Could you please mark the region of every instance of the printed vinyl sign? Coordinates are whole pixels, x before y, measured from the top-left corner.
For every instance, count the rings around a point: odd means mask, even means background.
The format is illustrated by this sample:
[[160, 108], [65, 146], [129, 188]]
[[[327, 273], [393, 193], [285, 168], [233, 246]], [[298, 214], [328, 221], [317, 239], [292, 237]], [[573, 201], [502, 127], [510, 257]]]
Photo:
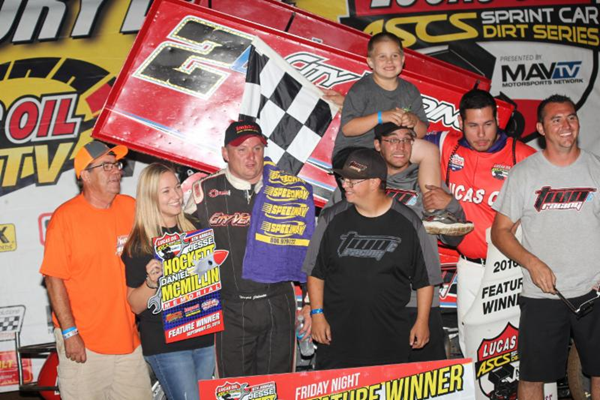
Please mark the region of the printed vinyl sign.
[[[15, 351], [2, 351], [0, 354], [0, 386], [4, 386], [19, 385], [19, 377], [17, 359]], [[23, 369], [23, 379], [24, 383], [30, 383], [33, 381], [33, 377], [31, 359], [27, 358], [22, 359]]]
[[159, 288], [155, 296], [151, 297], [148, 302], [148, 306], [154, 314], [162, 313], [162, 317], [166, 342], [170, 343], [216, 332], [223, 330], [223, 318], [220, 294], [221, 286], [220, 271], [219, 267], [228, 255], [228, 251], [215, 249], [214, 233], [211, 229], [183, 233], [165, 234], [161, 237], [153, 239], [156, 257], [163, 263], [163, 275], [159, 280]]
[[600, 13], [599, 2], [587, 0], [543, 0], [533, 1], [511, 0], [466, 0], [446, 1], [414, 0], [333, 0], [326, 2], [315, 0], [297, 0], [296, 5], [303, 9], [370, 34], [374, 34], [385, 30], [401, 38], [405, 47], [487, 77], [491, 82], [490, 91], [494, 96], [503, 95], [515, 103], [517, 110], [511, 129], [527, 141], [536, 138], [536, 109], [541, 100], [555, 93], [569, 95], [576, 104], [581, 124], [580, 146], [599, 155], [599, 17]]
[[497, 337], [488, 339], [483, 339], [477, 352], [477, 360], [475, 364], [476, 380], [483, 394], [486, 394], [489, 399], [510, 399], [517, 395], [517, 391], [519, 375], [519, 360], [517, 348], [518, 340], [518, 332], [517, 328], [508, 323], [506, 327]]
[[[518, 337], [520, 311], [518, 301], [523, 285], [523, 275], [521, 266], [501, 253], [490, 241], [490, 228], [486, 233], [488, 248], [485, 272], [474, 302], [464, 318], [466, 352], [468, 357], [474, 359], [476, 380], [476, 399], [517, 399], [517, 388], [519, 376]], [[556, 399], [556, 383], [546, 383], [544, 389], [546, 399]], [[516, 237], [521, 240], [522, 230], [520, 225], [516, 232]]]
[[462, 400], [467, 399], [474, 399], [473, 365], [469, 359], [439, 361], [332, 370], [221, 379], [199, 382], [200, 399], [227, 400], [265, 400], [286, 399], [291, 400], [304, 399], [349, 400], [448, 399]]

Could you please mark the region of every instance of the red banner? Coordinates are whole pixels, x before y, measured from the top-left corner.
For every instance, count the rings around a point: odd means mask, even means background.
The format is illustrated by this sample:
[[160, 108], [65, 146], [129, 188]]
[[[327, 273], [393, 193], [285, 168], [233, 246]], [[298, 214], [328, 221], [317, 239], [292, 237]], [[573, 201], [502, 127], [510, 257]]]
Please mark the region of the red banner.
[[[0, 353], [0, 386], [19, 385], [19, 377], [16, 354], [14, 351], [4, 351]], [[27, 358], [22, 359], [23, 369], [23, 383], [31, 383], [33, 379], [31, 359]]]
[[[236, 0], [201, 0], [199, 4], [239, 18], [257, 23], [328, 46], [364, 57], [367, 57], [367, 45], [371, 35], [353, 28], [339, 24], [276, 0], [247, 0], [242, 4]], [[405, 48], [405, 70], [462, 88], [466, 91], [471, 89], [476, 85], [484, 90], [490, 90], [491, 83], [489, 79], [440, 60], [436, 60], [411, 49]]]
[[470, 359], [460, 359], [429, 362], [379, 366], [345, 369], [247, 377], [231, 378], [199, 382], [200, 399], [228, 400], [279, 399], [366, 399], [370, 400], [385, 399], [427, 399], [431, 398], [444, 399], [475, 399], [473, 367]]

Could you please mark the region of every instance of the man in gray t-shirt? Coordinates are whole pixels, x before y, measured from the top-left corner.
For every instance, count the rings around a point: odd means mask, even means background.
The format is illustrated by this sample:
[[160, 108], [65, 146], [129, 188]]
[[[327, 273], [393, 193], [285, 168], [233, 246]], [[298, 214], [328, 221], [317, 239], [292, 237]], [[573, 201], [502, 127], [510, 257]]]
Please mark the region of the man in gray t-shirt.
[[[520, 379], [518, 399], [543, 399], [543, 382], [552, 382], [564, 376], [570, 332], [579, 351], [584, 373], [591, 376], [592, 398], [599, 399], [599, 264], [600, 216], [599, 185], [600, 165], [598, 157], [578, 147], [579, 122], [574, 103], [566, 96], [554, 95], [542, 102], [538, 110], [537, 131], [546, 138], [546, 149], [519, 163], [512, 169], [493, 207], [497, 212], [491, 231], [492, 241], [505, 255], [519, 263], [524, 268], [524, 285], [520, 302], [521, 312], [519, 337]], [[512, 229], [519, 221], [523, 234], [522, 244], [516, 239]], [[581, 305], [592, 306], [592, 314], [575, 313]], [[563, 303], [558, 294], [568, 300]]]

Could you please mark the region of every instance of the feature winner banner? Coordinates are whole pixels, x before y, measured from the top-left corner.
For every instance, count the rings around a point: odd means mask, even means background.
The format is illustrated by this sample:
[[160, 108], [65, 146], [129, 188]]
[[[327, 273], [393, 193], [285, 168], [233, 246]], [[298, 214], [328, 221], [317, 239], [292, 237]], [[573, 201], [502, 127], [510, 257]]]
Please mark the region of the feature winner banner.
[[455, 400], [474, 399], [473, 365], [469, 359], [450, 360], [344, 369], [221, 379], [199, 382], [200, 399], [229, 400], [321, 399], [328, 400], [416, 400], [433, 398]]
[[220, 297], [221, 284], [219, 267], [227, 257], [229, 252], [224, 250], [215, 250], [214, 232], [211, 228], [183, 233], [165, 234], [161, 237], [153, 239], [156, 257], [162, 262], [163, 272], [156, 295], [149, 299], [148, 304], [154, 314], [162, 313], [166, 342], [170, 343], [216, 332], [223, 330], [223, 318]]

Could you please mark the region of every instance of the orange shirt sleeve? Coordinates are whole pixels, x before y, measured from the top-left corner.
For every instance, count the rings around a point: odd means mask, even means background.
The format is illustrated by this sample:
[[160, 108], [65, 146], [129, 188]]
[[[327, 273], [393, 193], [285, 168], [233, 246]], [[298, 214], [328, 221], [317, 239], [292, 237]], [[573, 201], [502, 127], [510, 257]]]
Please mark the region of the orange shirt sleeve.
[[44, 253], [44, 258], [40, 269], [40, 273], [46, 276], [51, 276], [66, 280], [71, 277], [70, 262], [71, 251], [69, 245], [71, 242], [68, 235], [69, 229], [68, 225], [63, 216], [59, 208], [54, 214], [49, 224], [47, 232]]

